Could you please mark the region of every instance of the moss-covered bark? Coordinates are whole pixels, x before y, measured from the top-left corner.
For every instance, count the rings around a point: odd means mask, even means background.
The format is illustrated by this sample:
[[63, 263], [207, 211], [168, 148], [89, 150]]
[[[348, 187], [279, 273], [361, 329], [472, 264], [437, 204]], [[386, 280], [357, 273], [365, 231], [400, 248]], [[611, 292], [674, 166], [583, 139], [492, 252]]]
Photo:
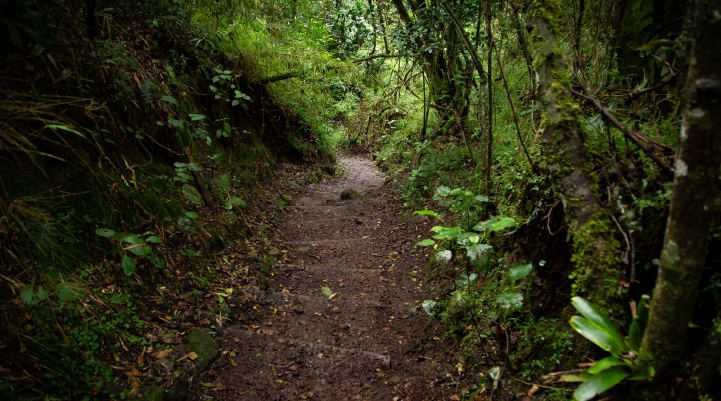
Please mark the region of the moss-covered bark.
[[637, 390], [634, 394], [635, 399], [656, 400], [669, 398], [684, 347], [686, 331], [697, 296], [699, 282], [705, 265], [708, 243], [708, 233], [715, 201], [719, 193], [718, 186], [719, 168], [721, 164], [721, 101], [721, 45], [716, 36], [721, 30], [721, 0], [710, 0], [697, 3], [694, 43], [690, 58], [688, 76], [685, 84], [683, 120], [675, 166], [674, 188], [654, 294], [641, 355], [642, 362], [653, 367], [657, 373], [651, 386]]
[[530, 39], [533, 51], [539, 100], [544, 108], [544, 124], [543, 145], [547, 166], [563, 203], [569, 228], [569, 240], [573, 243], [574, 251], [573, 294], [585, 297], [600, 307], [610, 316], [618, 318], [625, 312], [617, 291], [619, 284], [618, 274], [617, 243], [609, 217], [601, 207], [596, 197], [597, 183], [586, 154], [585, 133], [579, 121], [581, 110], [570, 94], [570, 82], [557, 37], [561, 12], [559, 0], [535, 0], [532, 5], [530, 22], [533, 28]]

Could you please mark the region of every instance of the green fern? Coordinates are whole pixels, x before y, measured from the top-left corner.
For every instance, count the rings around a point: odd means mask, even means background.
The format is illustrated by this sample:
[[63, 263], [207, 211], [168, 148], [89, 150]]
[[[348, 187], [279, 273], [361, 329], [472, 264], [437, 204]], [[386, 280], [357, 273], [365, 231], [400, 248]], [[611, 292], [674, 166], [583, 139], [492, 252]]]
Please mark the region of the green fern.
[[140, 88], [142, 96], [146, 104], [147, 104], [153, 108], [155, 107], [155, 104], [154, 104], [152, 95], [150, 91], [150, 86], [147, 80], [143, 79], [140, 83]]
[[225, 207], [229, 210], [232, 210], [235, 205], [237, 205], [241, 207], [245, 207], [246, 206], [246, 202], [244, 202], [242, 198], [236, 196], [232, 196], [228, 199], [227, 199]]
[[225, 198], [229, 192], [231, 188], [230, 183], [230, 179], [228, 173], [219, 177], [215, 178], [216, 189], [219, 194], [219, 198]]

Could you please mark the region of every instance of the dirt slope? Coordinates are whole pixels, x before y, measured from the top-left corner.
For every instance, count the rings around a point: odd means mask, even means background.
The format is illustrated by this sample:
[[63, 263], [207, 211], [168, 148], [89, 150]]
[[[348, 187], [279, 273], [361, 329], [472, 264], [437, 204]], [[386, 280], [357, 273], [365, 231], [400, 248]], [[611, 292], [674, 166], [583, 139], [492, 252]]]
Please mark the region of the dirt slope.
[[[308, 186], [304, 194], [289, 205], [276, 208], [284, 250], [274, 266], [267, 291], [250, 288], [244, 290], [245, 303], [235, 313], [232, 325], [219, 330], [216, 339], [222, 353], [202, 376], [195, 378], [189, 399], [200, 400], [211, 396], [217, 400], [286, 400], [307, 399], [330, 400], [407, 400], [448, 399], [458, 391], [446, 373], [453, 371], [437, 342], [439, 333], [433, 333], [419, 304], [424, 298], [421, 271], [426, 259], [421, 253], [410, 253], [420, 234], [427, 235], [427, 227], [411, 227], [401, 221], [401, 211], [396, 203], [393, 188], [370, 161], [352, 158], [341, 158], [339, 162], [343, 173], [341, 177]], [[346, 187], [359, 191], [359, 197], [341, 201], [341, 193]]]

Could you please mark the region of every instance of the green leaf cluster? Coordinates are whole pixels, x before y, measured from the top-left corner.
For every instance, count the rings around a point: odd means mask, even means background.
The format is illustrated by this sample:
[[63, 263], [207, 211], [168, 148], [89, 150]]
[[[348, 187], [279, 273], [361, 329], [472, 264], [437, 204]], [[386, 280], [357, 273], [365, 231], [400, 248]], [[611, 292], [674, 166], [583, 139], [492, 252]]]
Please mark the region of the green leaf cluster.
[[650, 306], [650, 297], [644, 294], [637, 308], [637, 313], [630, 327], [628, 338], [624, 338], [610, 321], [595, 305], [580, 297], [573, 297], [572, 304], [583, 316], [573, 316], [570, 321], [572, 328], [586, 338], [606, 351], [610, 352], [611, 356], [602, 359], [579, 375], [564, 375], [563, 380], [570, 382], [583, 382], [574, 392], [574, 399], [581, 401], [589, 400], [611, 388], [625, 379], [632, 380], [645, 380], [651, 378], [654, 372], [652, 367], [645, 367], [638, 364], [637, 352], [641, 349]]
[[165, 268], [165, 262], [155, 255], [150, 244], [157, 244], [163, 242], [160, 238], [149, 231], [143, 234], [121, 233], [105, 228], [101, 228], [94, 231], [97, 235], [115, 240], [120, 247], [114, 251], [122, 254], [121, 260], [119, 266], [124, 273], [129, 276], [135, 272], [137, 266], [135, 258], [145, 258], [154, 265], [160, 268]]

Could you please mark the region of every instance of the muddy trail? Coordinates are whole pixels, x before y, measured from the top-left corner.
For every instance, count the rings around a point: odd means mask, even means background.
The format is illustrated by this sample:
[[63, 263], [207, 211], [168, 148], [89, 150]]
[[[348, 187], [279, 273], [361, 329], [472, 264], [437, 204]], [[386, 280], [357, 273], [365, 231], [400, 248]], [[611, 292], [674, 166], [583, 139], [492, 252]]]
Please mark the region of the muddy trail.
[[[244, 400], [407, 400], [448, 399], [459, 392], [451, 376], [453, 367], [439, 340], [440, 330], [430, 324], [420, 304], [426, 295], [421, 275], [426, 259], [422, 252], [411, 252], [420, 236], [427, 237], [428, 225], [412, 226], [403, 222], [395, 190], [371, 161], [354, 158], [340, 158], [341, 176], [305, 187], [304, 193], [286, 206], [274, 206], [283, 243], [265, 290], [253, 285], [243, 290], [244, 303], [235, 310], [230, 323], [218, 330], [215, 341], [221, 353], [193, 385], [189, 399]], [[353, 197], [341, 196], [344, 189], [353, 189], [359, 193]]]

